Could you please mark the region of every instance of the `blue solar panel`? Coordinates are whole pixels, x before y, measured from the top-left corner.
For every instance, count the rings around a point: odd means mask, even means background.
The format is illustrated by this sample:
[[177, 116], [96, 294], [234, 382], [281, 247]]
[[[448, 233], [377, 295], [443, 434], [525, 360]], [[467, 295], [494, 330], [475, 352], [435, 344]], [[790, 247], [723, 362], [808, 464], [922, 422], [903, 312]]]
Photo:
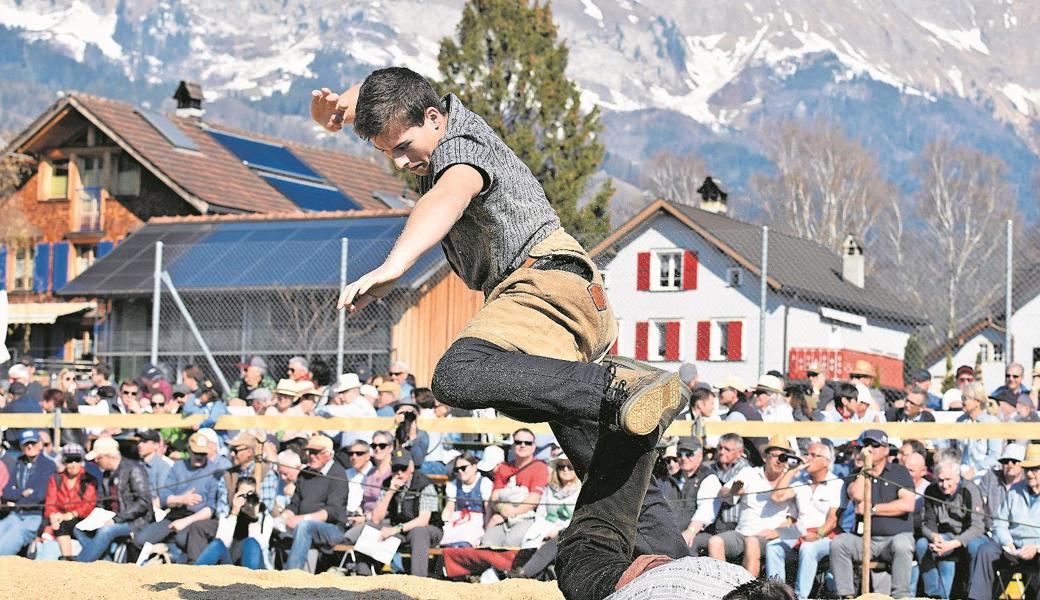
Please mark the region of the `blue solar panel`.
[[317, 181], [323, 181], [323, 177], [306, 164], [286, 147], [275, 144], [220, 131], [210, 129], [209, 134], [245, 164], [250, 167]]
[[337, 189], [331, 186], [290, 179], [264, 173], [258, 173], [261, 177], [288, 199], [304, 210], [315, 211], [357, 210], [362, 208], [347, 196]]
[[196, 143], [166, 117], [158, 113], [143, 109], [137, 109], [137, 111], [143, 118], [175, 147], [190, 150], [198, 151], [199, 149]]

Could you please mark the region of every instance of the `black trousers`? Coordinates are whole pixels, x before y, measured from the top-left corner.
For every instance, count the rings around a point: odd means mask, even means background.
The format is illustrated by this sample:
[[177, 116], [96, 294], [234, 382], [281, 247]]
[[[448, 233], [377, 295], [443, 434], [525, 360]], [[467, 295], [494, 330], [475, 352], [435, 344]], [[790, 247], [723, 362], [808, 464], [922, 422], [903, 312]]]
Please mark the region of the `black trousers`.
[[619, 432], [603, 432], [598, 440], [588, 476], [584, 481], [570, 525], [560, 534], [557, 562], [558, 584], [566, 600], [601, 600], [614, 592], [618, 581], [638, 553], [636, 546], [638, 515], [636, 508], [641, 504], [648, 489], [657, 487], [651, 485], [651, 475], [659, 453], [648, 444], [641, 444], [642, 438], [635, 438]]
[[[448, 349], [437, 365], [432, 381], [433, 392], [440, 401], [451, 406], [471, 410], [490, 407], [516, 420], [531, 423], [547, 422], [573, 465], [578, 476], [584, 479], [588, 472], [599, 435], [600, 411], [607, 381], [607, 368], [595, 363], [574, 362], [507, 351], [492, 343], [476, 338], [460, 338]], [[639, 517], [635, 544], [636, 554], [661, 554], [679, 558], [690, 555], [670, 507], [656, 485], [641, 494]]]

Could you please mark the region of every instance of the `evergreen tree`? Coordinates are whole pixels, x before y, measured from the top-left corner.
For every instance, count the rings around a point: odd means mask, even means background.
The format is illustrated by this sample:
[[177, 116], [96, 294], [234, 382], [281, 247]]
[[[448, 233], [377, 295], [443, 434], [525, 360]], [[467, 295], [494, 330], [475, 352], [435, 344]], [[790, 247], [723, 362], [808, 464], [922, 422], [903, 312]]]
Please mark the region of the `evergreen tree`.
[[581, 110], [579, 89], [564, 74], [568, 59], [568, 48], [558, 40], [550, 6], [524, 0], [468, 0], [457, 30], [457, 41], [450, 38], [442, 40], [438, 59], [446, 90], [455, 93], [467, 107], [482, 117], [531, 170], [543, 187], [549, 201], [558, 214], [565, 229], [588, 247], [606, 236], [610, 229], [608, 205], [614, 190], [608, 180], [585, 206], [578, 208], [578, 201], [589, 179], [602, 163], [605, 148], [596, 139], [601, 129], [598, 107], [584, 115]]
[[911, 335], [908, 339], [904, 349], [903, 374], [904, 384], [908, 385], [911, 383], [913, 374], [924, 367], [924, 351], [916, 335]]

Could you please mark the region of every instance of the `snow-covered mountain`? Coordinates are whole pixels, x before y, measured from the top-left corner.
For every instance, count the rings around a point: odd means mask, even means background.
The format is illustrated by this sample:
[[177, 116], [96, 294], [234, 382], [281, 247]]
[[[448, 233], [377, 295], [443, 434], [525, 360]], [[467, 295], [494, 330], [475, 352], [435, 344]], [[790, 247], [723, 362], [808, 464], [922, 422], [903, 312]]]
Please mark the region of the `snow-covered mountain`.
[[[1008, 0], [753, 0], [688, 2], [680, 0], [559, 0], [552, 5], [561, 34], [571, 48], [568, 75], [581, 85], [584, 101], [604, 107], [611, 170], [631, 179], [648, 156], [659, 150], [702, 153], [711, 166], [736, 185], [763, 163], [757, 149], [763, 125], [784, 118], [829, 117], [881, 155], [897, 180], [906, 178], [908, 161], [926, 142], [947, 137], [1001, 154], [1024, 183], [1036, 166], [1040, 142], [1040, 3]], [[39, 90], [74, 88], [156, 103], [166, 98], [179, 78], [201, 80], [220, 117], [276, 128], [286, 117], [298, 126], [308, 90], [319, 83], [335, 87], [353, 81], [375, 66], [403, 64], [436, 78], [439, 41], [455, 31], [464, 0], [182, 0], [0, 0], [0, 128], [13, 128], [32, 115], [32, 100], [40, 110]]]

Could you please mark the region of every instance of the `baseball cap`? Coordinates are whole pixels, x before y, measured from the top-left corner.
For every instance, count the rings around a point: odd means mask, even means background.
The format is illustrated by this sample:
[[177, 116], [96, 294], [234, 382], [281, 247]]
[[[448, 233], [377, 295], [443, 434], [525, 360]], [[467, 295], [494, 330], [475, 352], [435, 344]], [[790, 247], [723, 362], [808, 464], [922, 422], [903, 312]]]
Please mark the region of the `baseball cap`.
[[862, 443], [869, 440], [879, 443], [883, 445], [888, 445], [889, 441], [887, 435], [884, 431], [876, 429], [869, 429], [862, 432], [859, 438], [859, 442]]
[[919, 369], [913, 373], [912, 380], [914, 382], [923, 382], [931, 380], [931, 374], [927, 370], [923, 369]]
[[195, 453], [209, 453], [209, 444], [210, 442], [207, 436], [199, 431], [192, 435], [189, 439], [189, 449]]
[[378, 396], [378, 390], [376, 387], [369, 384], [363, 384], [360, 388], [360, 392], [362, 396], [369, 398], [374, 398]]
[[141, 374], [141, 378], [152, 380], [159, 379], [163, 378], [163, 372], [156, 366], [151, 364], [147, 364]]
[[35, 442], [39, 442], [40, 438], [39, 434], [36, 430], [32, 429], [28, 429], [22, 431], [19, 437], [19, 446], [24, 445], [27, 443]]
[[412, 461], [412, 456], [410, 452], [400, 449], [392, 451], [391, 458], [391, 467], [404, 466], [408, 466]]
[[112, 386], [102, 386], [97, 389], [97, 397], [104, 399], [113, 399], [117, 396], [116, 389]]
[[505, 461], [505, 454], [503, 449], [498, 446], [488, 446], [484, 451], [483, 456], [480, 460], [477, 465], [478, 470], [483, 471], [490, 471], [496, 468], [497, 466]]
[[756, 387], [756, 392], [767, 391], [765, 392], [779, 393], [783, 393], [782, 384], [781, 380], [777, 377], [773, 375], [766, 374], [759, 377]]
[[120, 454], [118, 441], [112, 438], [98, 438], [94, 443], [91, 452], [87, 453], [84, 458], [87, 460], [94, 460], [99, 456], [104, 455], [111, 456]]
[[149, 442], [159, 442], [161, 439], [160, 433], [156, 430], [141, 430], [138, 435], [139, 442], [151, 441]]
[[955, 373], [955, 378], [959, 378], [963, 374], [967, 374], [973, 377], [975, 376], [975, 372], [973, 368], [967, 365], [963, 365], [958, 367]]
[[1018, 394], [1010, 390], [1005, 389], [998, 394], [992, 394], [988, 397], [999, 402], [1004, 402], [1014, 407], [1019, 401]]
[[246, 447], [255, 448], [261, 444], [262, 444], [265, 438], [256, 432], [247, 430], [243, 430], [227, 442], [227, 446], [230, 448], [235, 448]]
[[678, 451], [682, 451], [695, 452], [702, 449], [703, 446], [700, 440], [696, 438], [680, 438], [677, 448]]
[[202, 435], [212, 444], [218, 447], [220, 443], [218, 434], [211, 428], [207, 427], [205, 428], [201, 428], [196, 432]]
[[61, 449], [61, 454], [63, 458], [66, 457], [74, 456], [82, 458], [86, 454], [84, 448], [80, 444], [74, 443], [65, 444]]

